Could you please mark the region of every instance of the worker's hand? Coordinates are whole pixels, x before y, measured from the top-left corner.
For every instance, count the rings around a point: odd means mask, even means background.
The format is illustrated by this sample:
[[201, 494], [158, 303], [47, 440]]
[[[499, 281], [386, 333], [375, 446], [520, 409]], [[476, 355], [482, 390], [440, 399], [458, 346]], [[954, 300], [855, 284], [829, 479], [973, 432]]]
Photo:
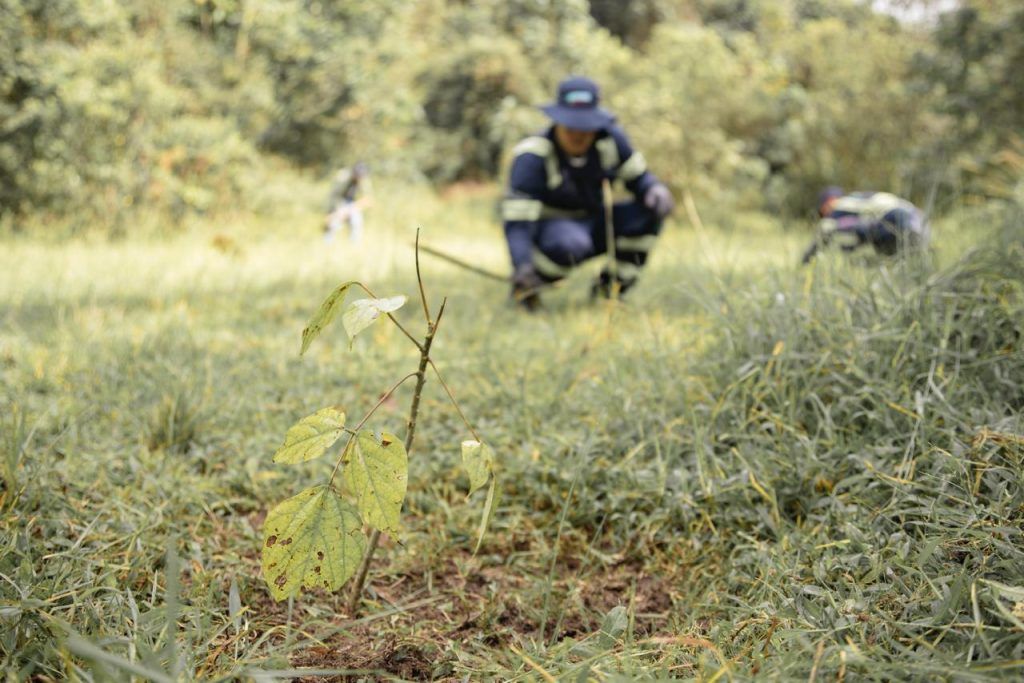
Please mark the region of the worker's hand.
[[527, 291], [536, 289], [542, 286], [544, 282], [531, 263], [525, 263], [517, 267], [512, 277], [513, 288], [517, 291]]
[[649, 208], [656, 213], [659, 218], [663, 218], [670, 214], [674, 207], [674, 201], [670, 191], [664, 184], [658, 183], [649, 188], [645, 194], [644, 199], [644, 204]]
[[821, 245], [818, 240], [816, 240], [810, 244], [803, 254], [800, 262], [805, 265], [809, 264], [814, 258], [818, 252]]

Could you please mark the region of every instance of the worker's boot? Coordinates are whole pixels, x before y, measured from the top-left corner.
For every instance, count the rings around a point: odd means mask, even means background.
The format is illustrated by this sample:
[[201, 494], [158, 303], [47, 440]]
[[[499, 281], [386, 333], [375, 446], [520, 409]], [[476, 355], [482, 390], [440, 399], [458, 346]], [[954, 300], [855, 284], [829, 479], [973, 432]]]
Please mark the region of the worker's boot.
[[511, 293], [511, 298], [515, 304], [529, 312], [534, 312], [540, 309], [542, 305], [539, 293], [539, 288], [522, 288], [514, 286]]
[[512, 285], [511, 298], [518, 305], [531, 312], [538, 310], [541, 306], [539, 292], [546, 282], [544, 278], [538, 273], [533, 265], [525, 262], [518, 267], [512, 277]]
[[603, 270], [595, 279], [591, 286], [591, 299], [604, 298], [602, 299], [620, 298], [636, 283], [636, 277], [627, 279], [619, 277], [614, 277], [605, 270]]

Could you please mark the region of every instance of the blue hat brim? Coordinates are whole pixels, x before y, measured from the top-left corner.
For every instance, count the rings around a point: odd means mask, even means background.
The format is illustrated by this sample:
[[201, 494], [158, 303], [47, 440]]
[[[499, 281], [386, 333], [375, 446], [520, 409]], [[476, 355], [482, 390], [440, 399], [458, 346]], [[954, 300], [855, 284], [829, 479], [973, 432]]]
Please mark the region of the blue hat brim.
[[603, 108], [583, 109], [563, 106], [556, 104], [550, 104], [539, 107], [543, 112], [556, 123], [572, 129], [591, 132], [605, 129], [615, 121], [615, 116]]

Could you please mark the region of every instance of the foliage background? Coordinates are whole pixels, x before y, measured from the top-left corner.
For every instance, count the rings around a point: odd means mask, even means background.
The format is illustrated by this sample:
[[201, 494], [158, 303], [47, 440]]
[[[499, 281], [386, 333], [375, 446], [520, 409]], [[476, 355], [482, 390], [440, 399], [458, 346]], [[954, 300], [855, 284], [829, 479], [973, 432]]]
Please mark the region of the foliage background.
[[269, 179], [298, 171], [325, 178], [334, 166], [366, 158], [380, 175], [435, 184], [501, 179], [504, 155], [518, 137], [545, 124], [535, 106], [548, 100], [558, 80], [569, 72], [588, 73], [601, 82], [607, 100], [656, 169], [677, 191], [686, 190], [704, 205], [763, 209], [801, 216], [823, 184], [895, 190], [933, 208], [961, 199], [1020, 194], [1024, 9], [1010, 0], [969, 0], [934, 24], [908, 26], [852, 0], [633, 0], [629, 2], [512, 0], [453, 1], [157, 0], [3, 0], [0, 6], [0, 212], [9, 228], [23, 227], [21, 217], [42, 212], [78, 229], [97, 220], [117, 232], [156, 212], [174, 217], [239, 208], [271, 210], [278, 200], [264, 191]]

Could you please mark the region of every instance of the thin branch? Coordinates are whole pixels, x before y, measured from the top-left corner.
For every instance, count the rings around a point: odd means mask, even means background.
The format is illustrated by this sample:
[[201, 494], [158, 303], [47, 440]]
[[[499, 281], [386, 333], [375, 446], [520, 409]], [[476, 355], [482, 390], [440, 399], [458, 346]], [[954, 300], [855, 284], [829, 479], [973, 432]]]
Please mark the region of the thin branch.
[[[352, 440], [369, 419], [384, 402], [405, 382], [411, 378], [417, 376], [418, 373], [410, 373], [397, 382], [393, 387], [386, 392], [362, 419], [353, 430], [345, 429], [350, 435], [345, 447], [342, 451], [342, 455], [344, 454]], [[343, 458], [339, 457], [333, 470], [329, 480], [328, 485], [332, 484], [337, 473]]]
[[439, 370], [432, 359], [428, 359], [429, 364], [433, 369], [438, 380], [446, 392], [452, 404], [474, 438], [478, 442], [482, 441], [480, 437], [466, 417], [451, 390], [441, 375]]
[[393, 322], [418, 349], [422, 352], [423, 348], [420, 342], [415, 339], [398, 321], [391, 313], [386, 313], [387, 317]]
[[379, 298], [376, 294], [371, 291], [366, 285], [358, 281], [354, 283], [362, 288], [371, 298]]
[[417, 279], [418, 283], [426, 322], [430, 327], [431, 319], [423, 282], [420, 271], [419, 254], [419, 239], [420, 229], [417, 227], [415, 243], [415, 262]]
[[431, 331], [431, 335], [436, 334], [438, 327], [444, 313], [447, 301], [447, 296], [442, 301], [437, 318], [433, 323]]

